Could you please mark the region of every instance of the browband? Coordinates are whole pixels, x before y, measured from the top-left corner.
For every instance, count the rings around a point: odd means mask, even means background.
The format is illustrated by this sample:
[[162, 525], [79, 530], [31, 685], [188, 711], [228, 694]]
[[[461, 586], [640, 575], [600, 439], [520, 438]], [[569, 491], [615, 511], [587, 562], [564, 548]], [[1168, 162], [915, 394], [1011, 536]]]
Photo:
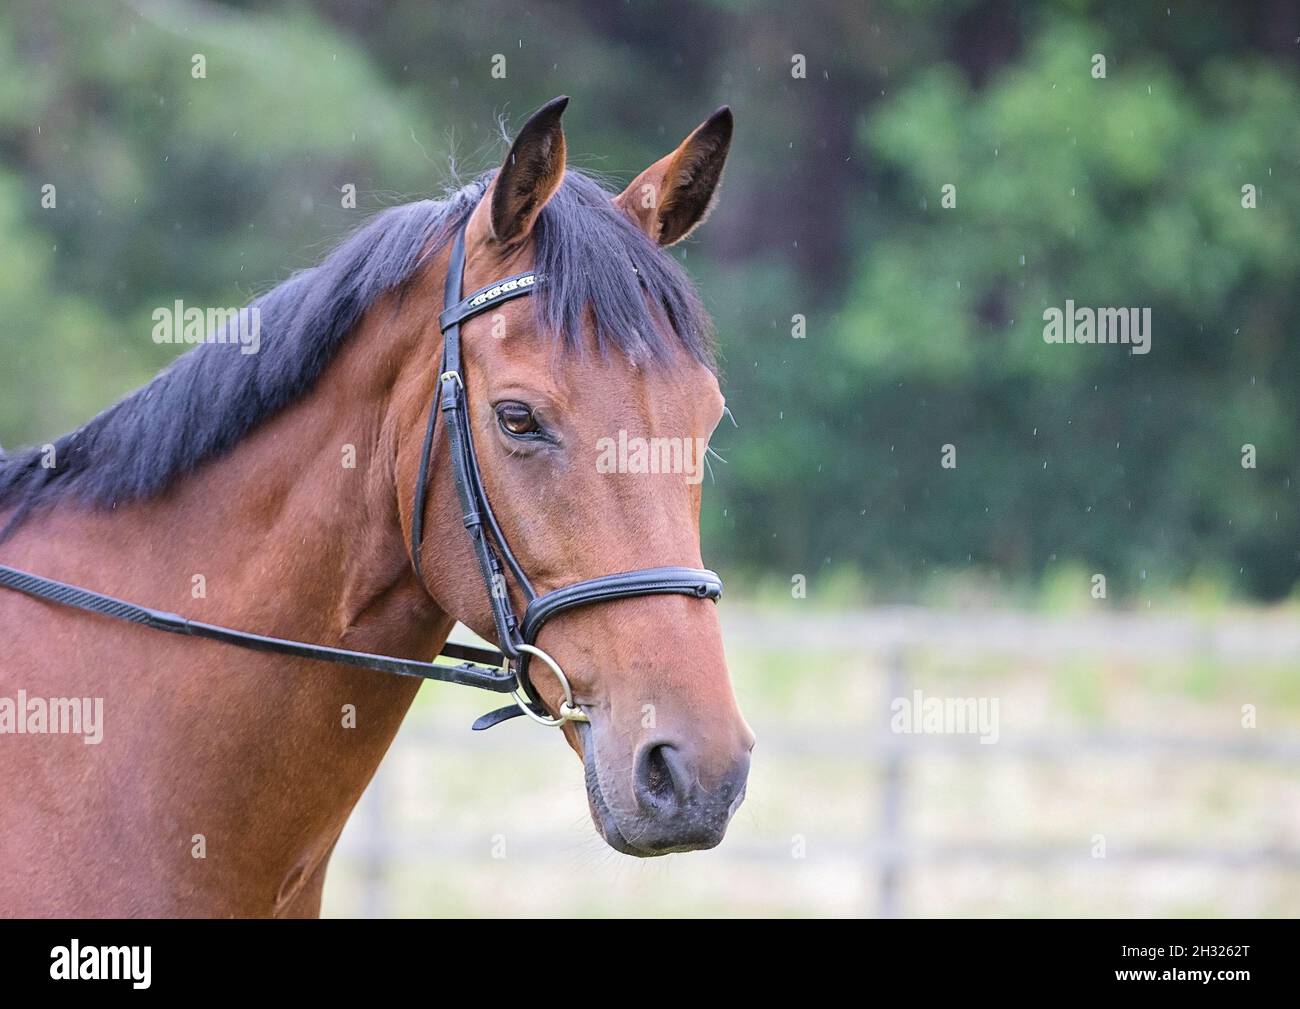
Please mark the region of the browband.
[[535, 274], [530, 271], [515, 275], [502, 281], [485, 286], [439, 314], [439, 325], [442, 332], [495, 305], [532, 292], [532, 288], [536, 281]]

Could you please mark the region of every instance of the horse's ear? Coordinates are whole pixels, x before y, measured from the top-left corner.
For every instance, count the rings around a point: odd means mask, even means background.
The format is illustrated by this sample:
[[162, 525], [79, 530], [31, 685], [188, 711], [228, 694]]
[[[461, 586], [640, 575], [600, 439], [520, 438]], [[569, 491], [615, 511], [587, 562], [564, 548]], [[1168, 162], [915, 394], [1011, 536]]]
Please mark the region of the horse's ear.
[[733, 128], [733, 117], [729, 107], [723, 106], [692, 132], [677, 149], [642, 172], [613, 202], [628, 214], [647, 234], [661, 245], [669, 246], [686, 237], [706, 218], [712, 207], [729, 149]]
[[569, 99], [564, 95], [547, 102], [529, 118], [515, 139], [503, 164], [492, 184], [489, 207], [490, 237], [498, 242], [512, 246], [529, 235], [543, 207], [562, 183], [566, 162], [566, 146], [560, 120]]

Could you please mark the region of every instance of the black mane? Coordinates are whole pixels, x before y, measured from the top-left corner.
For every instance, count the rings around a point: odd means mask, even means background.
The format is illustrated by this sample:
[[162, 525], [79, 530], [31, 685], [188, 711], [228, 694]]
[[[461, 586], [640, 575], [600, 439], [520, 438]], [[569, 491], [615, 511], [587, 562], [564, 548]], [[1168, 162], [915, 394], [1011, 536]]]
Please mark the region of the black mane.
[[[54, 443], [56, 467], [44, 468], [39, 447], [0, 456], [0, 509], [17, 509], [9, 528], [36, 507], [68, 499], [104, 508], [157, 495], [182, 476], [227, 451], [266, 420], [309, 392], [365, 312], [381, 295], [410, 281], [430, 255], [450, 240], [481, 197], [491, 178], [486, 174], [441, 201], [420, 201], [376, 213], [316, 266], [298, 273], [252, 303], [260, 312], [260, 351], [247, 355], [237, 342], [206, 342], [185, 353], [145, 385]], [[610, 204], [610, 193], [591, 177], [571, 169], [557, 194], [544, 206], [536, 228], [536, 271], [542, 281], [532, 299], [542, 329], [555, 334], [567, 351], [578, 347], [583, 321], [592, 321], [602, 352], [612, 347], [637, 360], [661, 359], [676, 340], [698, 359], [712, 365], [710, 323], [681, 267]]]

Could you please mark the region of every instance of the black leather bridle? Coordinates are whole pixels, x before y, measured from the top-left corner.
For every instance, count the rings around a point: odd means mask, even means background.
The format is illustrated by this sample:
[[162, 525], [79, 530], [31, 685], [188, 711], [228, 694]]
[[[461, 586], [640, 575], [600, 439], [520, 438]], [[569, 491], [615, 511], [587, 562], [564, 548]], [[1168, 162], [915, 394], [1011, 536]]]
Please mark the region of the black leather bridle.
[[[45, 600], [163, 631], [214, 640], [256, 651], [278, 653], [404, 675], [461, 684], [513, 695], [515, 703], [484, 715], [472, 726], [478, 731], [523, 713], [546, 726], [589, 719], [574, 699], [568, 679], [557, 662], [534, 644], [544, 622], [570, 609], [608, 601], [649, 595], [678, 594], [717, 601], [723, 588], [719, 576], [710, 570], [675, 566], [651, 568], [600, 576], [538, 595], [511, 549], [488, 501], [472, 440], [461, 356], [460, 324], [508, 300], [532, 293], [541, 280], [532, 271], [515, 275], [461, 297], [466, 254], [463, 225], [452, 244], [443, 310], [439, 318], [443, 345], [437, 397], [432, 405], [422, 447], [412, 515], [411, 554], [416, 573], [422, 580], [420, 557], [433, 446], [439, 413], [446, 429], [452, 472], [463, 516], [492, 610], [499, 650], [447, 643], [438, 656], [461, 661], [450, 666], [259, 635], [196, 621], [1, 565], [0, 586]], [[531, 657], [541, 660], [559, 680], [563, 695], [557, 717], [549, 716], [527, 673]], [[522, 621], [515, 613], [508, 590], [507, 570], [527, 602]]]
[[[482, 716], [474, 726], [481, 729], [524, 713], [546, 724], [558, 725], [570, 720], [586, 720], [586, 716], [574, 702], [569, 682], [557, 663], [534, 644], [545, 621], [574, 608], [617, 599], [658, 594], [680, 594], [716, 600], [722, 593], [721, 581], [713, 571], [683, 567], [659, 567], [607, 575], [571, 584], [539, 596], [510, 548], [488, 500], [473, 445], [462, 366], [460, 324], [507, 301], [533, 292], [539, 281], [531, 271], [514, 275], [462, 297], [465, 256], [465, 227], [460, 228], [451, 247], [443, 310], [438, 320], [444, 339], [437, 402], [431, 410], [423, 446], [412, 514], [412, 556], [416, 571], [420, 572], [420, 555], [431, 452], [439, 412], [446, 428], [452, 471], [466, 526], [490, 601], [503, 664], [513, 663], [523, 695], [516, 693], [517, 704]], [[556, 675], [564, 695], [557, 719], [548, 716], [527, 675], [530, 657], [540, 658]], [[516, 615], [507, 589], [507, 568], [527, 602], [522, 621]]]

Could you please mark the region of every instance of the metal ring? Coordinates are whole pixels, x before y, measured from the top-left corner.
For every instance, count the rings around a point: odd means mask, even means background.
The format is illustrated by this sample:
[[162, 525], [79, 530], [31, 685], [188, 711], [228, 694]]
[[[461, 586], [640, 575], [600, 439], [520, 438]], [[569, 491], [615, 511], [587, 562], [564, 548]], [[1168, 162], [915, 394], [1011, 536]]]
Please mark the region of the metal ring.
[[[522, 684], [511, 691], [511, 695], [524, 714], [540, 724], [547, 726], [559, 726], [570, 721], [589, 722], [589, 717], [574, 701], [570, 684], [559, 664], [543, 650], [531, 644], [521, 643], [515, 646], [516, 650], [527, 653], [543, 661], [552, 671], [560, 683], [564, 697], [559, 709], [560, 713], [558, 718], [538, 714], [534, 711], [528, 698], [522, 694]], [[515, 669], [517, 681], [519, 676], [519, 670]]]

